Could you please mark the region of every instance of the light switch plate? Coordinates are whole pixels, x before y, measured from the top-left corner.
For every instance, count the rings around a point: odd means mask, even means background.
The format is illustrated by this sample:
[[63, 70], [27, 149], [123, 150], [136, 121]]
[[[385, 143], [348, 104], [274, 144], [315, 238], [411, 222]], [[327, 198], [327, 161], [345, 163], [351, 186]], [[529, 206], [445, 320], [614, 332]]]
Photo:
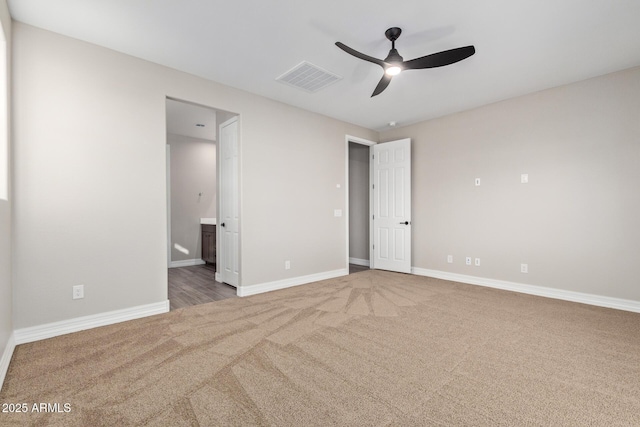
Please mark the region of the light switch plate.
[[342, 210], [340, 209], [335, 209], [334, 212], [334, 217], [341, 217], [342, 215]]

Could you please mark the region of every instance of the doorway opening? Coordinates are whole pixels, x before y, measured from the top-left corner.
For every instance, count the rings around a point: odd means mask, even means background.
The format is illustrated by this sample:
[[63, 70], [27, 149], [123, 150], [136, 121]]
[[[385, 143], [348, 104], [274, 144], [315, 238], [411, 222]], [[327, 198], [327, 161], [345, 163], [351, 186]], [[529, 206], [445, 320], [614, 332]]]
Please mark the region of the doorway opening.
[[220, 280], [219, 271], [219, 240], [217, 234], [220, 203], [219, 190], [221, 182], [219, 170], [219, 124], [237, 115], [224, 111], [174, 99], [166, 98], [166, 145], [167, 233], [168, 294], [171, 310], [228, 298], [236, 296], [236, 289]]
[[371, 263], [371, 211], [372, 207], [371, 188], [370, 151], [375, 142], [346, 135], [346, 173], [347, 183], [346, 187], [347, 227], [346, 239], [347, 243], [347, 264], [350, 274], [366, 270], [373, 267]]

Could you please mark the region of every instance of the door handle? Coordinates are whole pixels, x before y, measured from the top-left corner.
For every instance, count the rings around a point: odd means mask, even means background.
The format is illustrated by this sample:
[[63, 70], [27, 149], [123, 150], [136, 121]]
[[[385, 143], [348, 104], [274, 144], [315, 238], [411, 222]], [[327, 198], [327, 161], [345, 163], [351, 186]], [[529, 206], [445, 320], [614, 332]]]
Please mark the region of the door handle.
[[400, 222], [401, 225], [408, 225], [411, 223], [408, 221], [403, 221], [405, 222]]
[[224, 222], [220, 224], [222, 225], [220, 226], [225, 227], [225, 223]]

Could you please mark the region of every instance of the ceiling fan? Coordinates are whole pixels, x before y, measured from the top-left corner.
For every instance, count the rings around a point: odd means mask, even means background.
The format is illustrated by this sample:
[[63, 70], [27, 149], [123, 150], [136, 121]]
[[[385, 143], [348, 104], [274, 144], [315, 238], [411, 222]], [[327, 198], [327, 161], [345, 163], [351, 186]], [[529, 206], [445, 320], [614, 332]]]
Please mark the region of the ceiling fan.
[[383, 60], [372, 57], [357, 51], [347, 46], [340, 42], [335, 43], [339, 48], [352, 55], [363, 60], [379, 65], [383, 68], [385, 73], [375, 89], [371, 97], [378, 95], [387, 88], [393, 76], [394, 76], [405, 70], [432, 68], [444, 66], [452, 64], [467, 58], [475, 53], [475, 49], [473, 45], [447, 50], [406, 61], [402, 57], [395, 48], [395, 42], [403, 31], [397, 27], [393, 27], [386, 30], [385, 35], [392, 43], [392, 47], [387, 57]]

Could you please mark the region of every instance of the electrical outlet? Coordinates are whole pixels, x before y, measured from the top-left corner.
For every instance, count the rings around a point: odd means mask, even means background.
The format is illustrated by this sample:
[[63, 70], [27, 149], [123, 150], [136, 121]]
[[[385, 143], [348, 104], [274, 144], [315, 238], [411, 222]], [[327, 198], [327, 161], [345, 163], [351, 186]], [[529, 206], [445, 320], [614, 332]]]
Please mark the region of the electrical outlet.
[[528, 273], [528, 264], [521, 264], [521, 273]]
[[528, 183], [528, 174], [521, 174], [521, 183], [525, 184]]
[[480, 258], [475, 258], [475, 266], [480, 266]]
[[84, 298], [84, 285], [76, 285], [72, 287], [72, 299], [80, 299]]
[[288, 260], [286, 260], [285, 263], [285, 270], [289, 270], [291, 267], [290, 261]]
[[453, 263], [453, 257], [452, 255], [448, 255], [447, 258], [447, 263]]
[[466, 265], [472, 265], [472, 258], [470, 257], [466, 257], [465, 261]]

